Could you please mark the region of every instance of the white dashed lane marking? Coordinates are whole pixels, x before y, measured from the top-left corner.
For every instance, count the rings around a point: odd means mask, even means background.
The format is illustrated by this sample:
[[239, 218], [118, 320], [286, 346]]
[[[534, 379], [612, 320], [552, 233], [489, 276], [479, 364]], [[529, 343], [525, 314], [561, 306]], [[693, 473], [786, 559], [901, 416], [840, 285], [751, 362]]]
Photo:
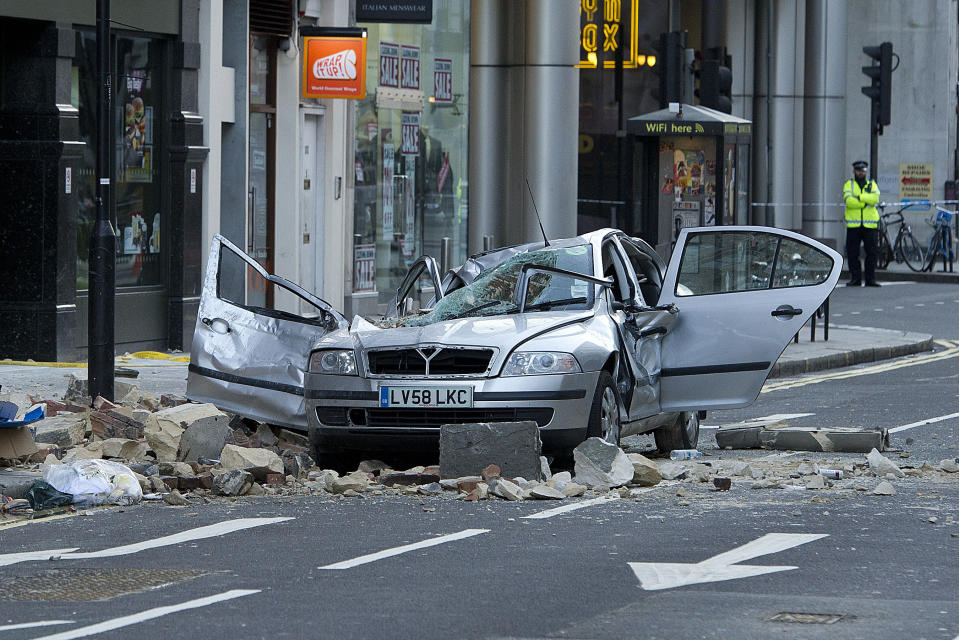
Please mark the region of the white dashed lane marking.
[[482, 534], [489, 532], [489, 529], [467, 529], [456, 533], [435, 537], [422, 541], [388, 549], [378, 552], [361, 556], [348, 560], [324, 566], [318, 567], [320, 569], [328, 569], [333, 570], [346, 569], [417, 550]]
[[42, 621], [38, 621], [25, 623], [12, 624], [0, 626], [0, 631], [5, 631], [40, 627], [67, 624], [71, 624], [75, 621], [69, 620], [46, 620]]
[[70, 640], [98, 634], [132, 625], [182, 611], [208, 606], [220, 602], [260, 592], [260, 589], [236, 589], [222, 593], [174, 605], [158, 607], [133, 614], [108, 620], [103, 622], [55, 634], [34, 639], [35, 640]]
[[889, 429], [889, 433], [894, 433], [903, 431], [917, 427], [949, 420], [955, 418], [959, 418], [959, 413], [953, 413], [947, 415], [931, 418], [900, 426]]

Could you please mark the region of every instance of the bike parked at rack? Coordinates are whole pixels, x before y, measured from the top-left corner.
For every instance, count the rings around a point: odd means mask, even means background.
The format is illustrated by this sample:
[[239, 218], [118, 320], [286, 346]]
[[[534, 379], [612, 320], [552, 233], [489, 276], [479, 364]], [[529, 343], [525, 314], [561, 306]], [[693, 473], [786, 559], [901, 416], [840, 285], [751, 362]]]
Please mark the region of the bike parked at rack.
[[942, 257], [943, 271], [953, 272], [954, 251], [952, 245], [952, 231], [951, 227], [953, 212], [936, 205], [936, 214], [928, 223], [934, 227], [933, 235], [930, 239], [923, 271], [932, 271], [938, 258]]
[[[879, 237], [877, 261], [877, 268], [886, 269], [893, 259], [897, 263], [904, 262], [912, 270], [918, 272], [922, 270], [926, 262], [925, 251], [913, 235], [911, 228], [905, 221], [903, 211], [913, 205], [907, 204], [898, 210], [881, 215], [879, 226]], [[890, 241], [889, 234], [889, 226], [899, 224], [897, 233], [894, 241]]]

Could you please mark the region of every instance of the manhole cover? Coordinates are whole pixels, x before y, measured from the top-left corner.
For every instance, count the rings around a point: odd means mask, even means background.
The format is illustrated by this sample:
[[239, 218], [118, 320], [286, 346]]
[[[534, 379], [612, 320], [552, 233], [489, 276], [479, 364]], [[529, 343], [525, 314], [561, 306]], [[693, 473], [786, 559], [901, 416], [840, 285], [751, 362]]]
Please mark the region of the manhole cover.
[[149, 569], [50, 569], [31, 576], [10, 576], [0, 583], [0, 600], [39, 601], [54, 601], [61, 600], [74, 601], [103, 600], [126, 594], [144, 591], [214, 573], [210, 570]]
[[788, 623], [813, 624], [833, 624], [842, 620], [852, 620], [854, 616], [842, 614], [826, 614], [810, 613], [780, 612], [769, 618], [768, 621]]

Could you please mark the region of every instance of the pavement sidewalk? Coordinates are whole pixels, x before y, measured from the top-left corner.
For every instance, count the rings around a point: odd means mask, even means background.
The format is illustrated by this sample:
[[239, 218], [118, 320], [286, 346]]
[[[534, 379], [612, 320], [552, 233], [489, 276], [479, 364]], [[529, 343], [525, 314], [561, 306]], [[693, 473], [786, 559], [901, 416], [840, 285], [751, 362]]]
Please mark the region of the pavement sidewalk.
[[[908, 268], [905, 263], [891, 262], [886, 269], [877, 269], [876, 273], [877, 281], [881, 283], [885, 281], [911, 281], [927, 283], [946, 283], [959, 284], [959, 261], [954, 263], [952, 272], [944, 272], [941, 259], [931, 272], [915, 272]], [[843, 286], [849, 279], [848, 267], [844, 264], [839, 286]]]

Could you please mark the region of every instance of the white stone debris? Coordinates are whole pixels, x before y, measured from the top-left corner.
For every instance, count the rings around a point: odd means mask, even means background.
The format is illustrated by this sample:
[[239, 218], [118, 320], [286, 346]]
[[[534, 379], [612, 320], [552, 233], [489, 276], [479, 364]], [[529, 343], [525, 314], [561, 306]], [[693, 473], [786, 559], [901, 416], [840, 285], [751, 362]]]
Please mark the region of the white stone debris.
[[659, 467], [653, 462], [641, 454], [635, 453], [626, 454], [633, 468], [633, 475], [631, 483], [643, 487], [649, 487], [657, 485], [662, 479]]
[[878, 450], [873, 448], [867, 456], [867, 460], [871, 471], [878, 477], [887, 477], [891, 473], [894, 477], [905, 477], [904, 473], [897, 465], [881, 454]]
[[590, 437], [574, 449], [574, 467], [576, 482], [591, 487], [603, 487], [607, 488], [625, 485], [632, 480], [634, 473], [633, 466], [626, 454], [617, 446], [597, 437]]
[[950, 473], [959, 473], [959, 464], [956, 459], [945, 459], [940, 462], [940, 468], [944, 471]]
[[889, 496], [896, 495], [897, 492], [891, 483], [887, 481], [882, 481], [875, 487], [871, 493], [875, 495]]

